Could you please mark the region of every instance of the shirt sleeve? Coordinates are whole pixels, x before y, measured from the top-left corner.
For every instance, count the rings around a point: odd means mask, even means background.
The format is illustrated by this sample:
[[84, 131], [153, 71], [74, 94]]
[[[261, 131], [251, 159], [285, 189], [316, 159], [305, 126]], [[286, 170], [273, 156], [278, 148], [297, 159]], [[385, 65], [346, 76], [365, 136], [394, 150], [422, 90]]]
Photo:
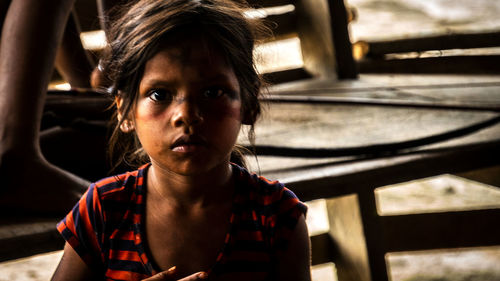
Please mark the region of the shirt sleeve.
[[65, 240], [76, 252], [89, 267], [99, 268], [103, 261], [102, 246], [103, 220], [103, 216], [97, 188], [93, 183], [79, 201], [63, 220], [58, 223], [57, 229]]
[[277, 206], [277, 211], [275, 225], [275, 231], [274, 244], [275, 250], [283, 251], [287, 249], [289, 242], [291, 236], [297, 224], [299, 219], [302, 215], [306, 216], [307, 212], [307, 206], [299, 200], [295, 194], [290, 190], [283, 186], [281, 197]]

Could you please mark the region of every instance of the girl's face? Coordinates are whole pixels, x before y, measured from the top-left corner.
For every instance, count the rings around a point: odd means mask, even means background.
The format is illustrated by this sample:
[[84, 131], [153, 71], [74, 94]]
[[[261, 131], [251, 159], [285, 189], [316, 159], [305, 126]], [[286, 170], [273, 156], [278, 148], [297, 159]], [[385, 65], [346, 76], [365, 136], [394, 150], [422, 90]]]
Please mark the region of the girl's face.
[[231, 152], [241, 127], [241, 103], [239, 82], [233, 70], [218, 52], [206, 50], [200, 40], [190, 40], [189, 43], [174, 47], [163, 48], [146, 63], [144, 73], [139, 88], [139, 93], [132, 121], [139, 139], [145, 151], [150, 157], [153, 165], [161, 169], [183, 175], [194, 175], [210, 171], [217, 168], [227, 168]]

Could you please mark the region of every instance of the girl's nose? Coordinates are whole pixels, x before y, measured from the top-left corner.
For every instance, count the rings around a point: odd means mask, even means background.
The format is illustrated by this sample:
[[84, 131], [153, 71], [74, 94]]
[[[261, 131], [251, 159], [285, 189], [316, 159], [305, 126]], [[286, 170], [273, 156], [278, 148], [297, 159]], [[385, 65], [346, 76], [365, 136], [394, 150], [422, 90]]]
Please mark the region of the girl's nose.
[[186, 98], [180, 98], [174, 101], [176, 109], [172, 120], [174, 127], [179, 127], [184, 126], [188, 127], [192, 126], [197, 125], [203, 121], [203, 119], [200, 108], [197, 101], [192, 99]]

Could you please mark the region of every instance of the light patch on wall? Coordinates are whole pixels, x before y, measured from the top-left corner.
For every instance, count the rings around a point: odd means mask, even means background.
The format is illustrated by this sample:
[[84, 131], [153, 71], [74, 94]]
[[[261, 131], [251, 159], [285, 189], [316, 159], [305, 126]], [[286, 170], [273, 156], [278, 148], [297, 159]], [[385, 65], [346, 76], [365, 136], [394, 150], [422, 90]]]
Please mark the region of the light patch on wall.
[[278, 6], [265, 8], [255, 9], [246, 10], [244, 13], [245, 17], [250, 18], [265, 18], [271, 15], [278, 15], [288, 13], [295, 11], [295, 6], [290, 4], [288, 5]]
[[274, 41], [256, 46], [255, 51], [255, 56], [257, 59], [257, 70], [261, 73], [266, 73], [302, 67], [303, 65], [303, 61], [300, 44], [300, 39], [297, 37], [287, 39]]
[[324, 233], [328, 232], [330, 228], [327, 211], [326, 201], [323, 199], [318, 199], [316, 200], [309, 201], [305, 203], [308, 207], [308, 213], [306, 219], [307, 224], [310, 236], [318, 235]]
[[71, 85], [68, 83], [53, 83], [55, 84], [50, 84], [48, 88], [50, 89], [59, 90], [71, 90]]
[[98, 50], [102, 49], [107, 45], [105, 33], [103, 30], [93, 30], [95, 31], [81, 32], [80, 36], [84, 49], [89, 50]]

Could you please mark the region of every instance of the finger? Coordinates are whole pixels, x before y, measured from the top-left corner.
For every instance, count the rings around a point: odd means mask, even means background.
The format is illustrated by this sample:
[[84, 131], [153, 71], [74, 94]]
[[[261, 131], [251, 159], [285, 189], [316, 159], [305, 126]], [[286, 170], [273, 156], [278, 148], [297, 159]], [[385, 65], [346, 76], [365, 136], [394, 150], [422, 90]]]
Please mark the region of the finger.
[[178, 280], [179, 281], [191, 281], [200, 280], [204, 280], [208, 278], [208, 274], [205, 272], [198, 272], [193, 274]]
[[143, 281], [168, 281], [170, 280], [175, 281], [174, 276], [176, 272], [176, 267], [174, 266], [172, 267], [166, 271], [161, 272], [153, 276], [146, 279], [141, 280]]

